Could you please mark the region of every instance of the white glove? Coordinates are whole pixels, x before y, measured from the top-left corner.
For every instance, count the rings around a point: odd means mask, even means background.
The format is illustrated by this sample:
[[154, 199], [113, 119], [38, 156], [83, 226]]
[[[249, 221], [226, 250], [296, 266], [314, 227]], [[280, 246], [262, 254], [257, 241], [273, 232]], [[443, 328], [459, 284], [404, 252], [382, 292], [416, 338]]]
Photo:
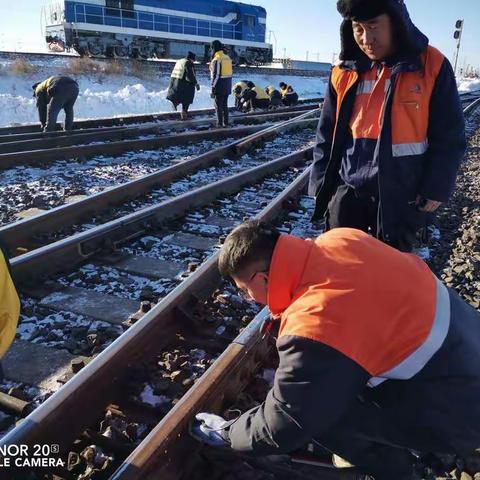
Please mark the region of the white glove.
[[223, 437], [221, 433], [227, 423], [222, 417], [211, 413], [198, 413], [196, 416], [190, 430], [193, 437], [206, 444], [212, 446], [227, 446], [228, 442]]

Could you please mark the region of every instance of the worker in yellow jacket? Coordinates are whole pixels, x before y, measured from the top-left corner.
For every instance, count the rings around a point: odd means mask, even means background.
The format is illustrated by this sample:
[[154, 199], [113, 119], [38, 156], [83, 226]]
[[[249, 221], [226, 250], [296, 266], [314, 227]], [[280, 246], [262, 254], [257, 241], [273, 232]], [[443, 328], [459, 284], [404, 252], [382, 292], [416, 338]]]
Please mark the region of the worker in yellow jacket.
[[18, 322], [20, 311], [20, 301], [10, 273], [8, 259], [0, 247], [0, 358], [2, 358], [15, 338], [16, 329]]
[[215, 106], [217, 114], [217, 127], [227, 127], [229, 122], [228, 99], [232, 89], [232, 79], [233, 73], [232, 66], [232, 62], [229, 56], [224, 53], [224, 47], [219, 40], [214, 40], [211, 45], [211, 50], [213, 54], [210, 66], [211, 78], [211, 96], [215, 101]]

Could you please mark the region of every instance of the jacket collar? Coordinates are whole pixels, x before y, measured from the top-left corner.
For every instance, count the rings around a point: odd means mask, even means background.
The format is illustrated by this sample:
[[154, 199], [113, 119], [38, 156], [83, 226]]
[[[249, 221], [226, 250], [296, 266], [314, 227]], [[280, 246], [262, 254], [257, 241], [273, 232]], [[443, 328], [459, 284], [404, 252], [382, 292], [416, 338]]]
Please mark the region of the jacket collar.
[[306, 240], [290, 235], [281, 235], [275, 247], [269, 271], [268, 292], [268, 304], [270, 311], [274, 317], [278, 317], [291, 304], [294, 299], [303, 275], [305, 265], [313, 245], [312, 240]]

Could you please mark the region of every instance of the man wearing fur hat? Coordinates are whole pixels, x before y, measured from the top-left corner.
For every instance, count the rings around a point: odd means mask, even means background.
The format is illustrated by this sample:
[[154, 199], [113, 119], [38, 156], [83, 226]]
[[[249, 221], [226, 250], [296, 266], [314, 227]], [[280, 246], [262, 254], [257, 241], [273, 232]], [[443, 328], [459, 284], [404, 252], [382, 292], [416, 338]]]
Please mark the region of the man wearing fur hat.
[[326, 218], [326, 228], [351, 227], [363, 230], [403, 251], [411, 251], [417, 233], [425, 224], [426, 215], [432, 213], [451, 196], [455, 185], [457, 171], [465, 150], [464, 122], [454, 75], [449, 61], [436, 49], [428, 44], [428, 39], [412, 23], [403, 0], [338, 0], [337, 8], [342, 17], [340, 63], [333, 68], [317, 132], [317, 139], [308, 192], [317, 199], [313, 219]]

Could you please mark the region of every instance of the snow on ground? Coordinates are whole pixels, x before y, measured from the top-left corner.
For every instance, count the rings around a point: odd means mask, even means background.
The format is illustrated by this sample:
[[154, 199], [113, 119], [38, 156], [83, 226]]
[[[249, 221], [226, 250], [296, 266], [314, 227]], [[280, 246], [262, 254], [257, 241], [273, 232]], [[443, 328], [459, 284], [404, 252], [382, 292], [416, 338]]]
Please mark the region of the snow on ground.
[[[81, 76], [75, 77], [80, 84], [80, 95], [75, 105], [75, 119], [81, 119], [171, 111], [171, 103], [165, 99], [169, 83], [169, 75], [163, 74], [157, 78], [143, 79], [128, 75], [119, 75]], [[37, 113], [31, 87], [35, 82], [40, 81], [52, 75], [61, 73], [63, 63], [54, 61], [49, 66], [41, 65], [38, 73], [27, 75], [14, 75], [9, 72], [8, 61], [0, 60], [0, 126], [7, 126], [18, 123], [30, 123], [38, 121]], [[323, 96], [326, 85], [327, 78], [252, 74], [249, 79], [263, 87], [271, 84], [276, 85], [285, 78], [296, 90], [301, 98], [311, 98]], [[209, 108], [214, 105], [210, 97], [209, 78], [205, 75], [199, 75], [201, 90], [197, 92], [191, 109]], [[234, 81], [242, 80], [245, 75], [234, 79]], [[63, 113], [59, 119], [63, 121]], [[231, 105], [234, 101], [230, 96]]]
[[480, 79], [470, 78], [459, 78], [461, 79], [457, 79], [457, 84], [459, 92], [471, 92], [473, 91], [480, 90]]

